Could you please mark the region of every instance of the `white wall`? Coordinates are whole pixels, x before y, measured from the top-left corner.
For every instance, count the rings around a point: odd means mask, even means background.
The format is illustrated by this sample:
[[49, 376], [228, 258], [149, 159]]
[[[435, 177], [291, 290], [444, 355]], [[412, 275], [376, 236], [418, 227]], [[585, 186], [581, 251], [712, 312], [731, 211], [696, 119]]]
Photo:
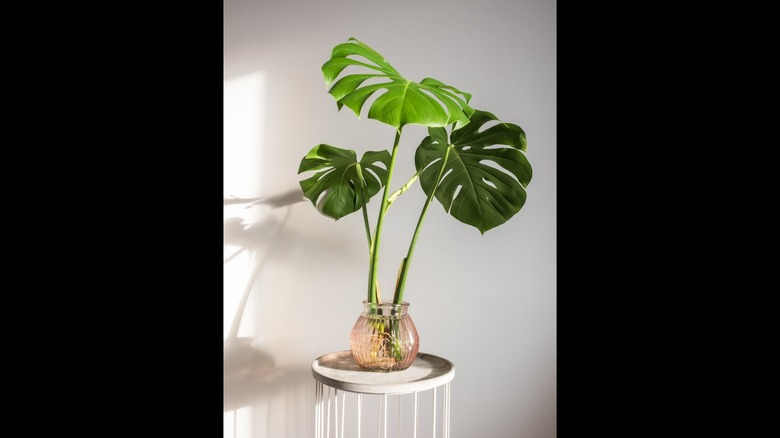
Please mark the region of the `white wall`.
[[[273, 197], [298, 188], [297, 166], [307, 151], [321, 142], [362, 151], [391, 148], [393, 128], [373, 120], [357, 118], [346, 108], [339, 113], [319, 71], [335, 45], [355, 36], [378, 51], [405, 76], [416, 81], [430, 76], [473, 94], [471, 105], [523, 127], [528, 137], [528, 157], [535, 171], [525, 207], [511, 221], [483, 235], [445, 214], [439, 203], [430, 210], [415, 252], [405, 294], [421, 338], [421, 351], [449, 358], [457, 367], [452, 386], [452, 437], [556, 437], [556, 8], [554, 0], [403, 0], [279, 1], [226, 0], [224, 4], [225, 150], [225, 197]], [[311, 361], [322, 354], [348, 349], [348, 335], [365, 299], [368, 258], [362, 219], [357, 213], [335, 222], [319, 214], [308, 201], [280, 207], [235, 205], [225, 206], [225, 339], [229, 334], [246, 287], [256, 267], [257, 276], [248, 296], [237, 335], [244, 340], [225, 346], [225, 437], [312, 437], [314, 415]], [[391, 293], [398, 265], [404, 256], [424, 198], [418, 185], [395, 202], [388, 216], [380, 255], [382, 290]], [[406, 126], [392, 189], [399, 187], [413, 172], [413, 151], [426, 132], [422, 127]]]

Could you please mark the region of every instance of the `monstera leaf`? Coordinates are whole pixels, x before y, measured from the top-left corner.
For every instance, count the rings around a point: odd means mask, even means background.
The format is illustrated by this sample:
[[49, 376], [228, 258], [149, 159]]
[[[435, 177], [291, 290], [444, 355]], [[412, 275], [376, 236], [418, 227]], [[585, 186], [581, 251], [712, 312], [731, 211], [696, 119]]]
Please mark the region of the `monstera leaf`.
[[[382, 91], [370, 106], [368, 113], [368, 117], [390, 125], [398, 129], [407, 124], [416, 124], [432, 127], [441, 127], [456, 123], [458, 127], [467, 123], [473, 111], [468, 105], [471, 95], [431, 78], [426, 78], [418, 83], [406, 79], [387, 62], [384, 57], [365, 44], [351, 37], [347, 43], [342, 43], [333, 48], [331, 58], [321, 67], [327, 87], [331, 87], [328, 92], [336, 99], [339, 110], [346, 104], [359, 118], [363, 106], [373, 94]], [[366, 69], [366, 73], [349, 74], [334, 82], [344, 69], [351, 66]], [[369, 79], [376, 79], [382, 82], [361, 85]]]
[[[347, 150], [324, 144], [320, 144], [312, 149], [301, 161], [298, 173], [321, 170], [307, 179], [299, 181], [305, 197], [309, 199], [321, 213], [336, 220], [358, 210], [383, 187], [387, 180], [387, 170], [391, 157], [388, 151], [367, 151], [358, 163], [355, 151]], [[384, 167], [378, 166], [380, 162]]]
[[[498, 120], [492, 113], [476, 110], [471, 117], [471, 122], [459, 129], [453, 129], [449, 142], [445, 128], [429, 128], [429, 136], [424, 139], [416, 151], [415, 164], [420, 174], [420, 185], [428, 196], [435, 187], [435, 196], [453, 217], [480, 230], [482, 234], [508, 220], [520, 210], [526, 199], [526, 188], [532, 178], [532, 167], [523, 153], [526, 149], [526, 139], [524, 131], [517, 125], [500, 122], [481, 130], [485, 125]], [[440, 173], [446, 155], [447, 159], [444, 170]], [[442, 178], [437, 187], [437, 179], [441, 173]]]

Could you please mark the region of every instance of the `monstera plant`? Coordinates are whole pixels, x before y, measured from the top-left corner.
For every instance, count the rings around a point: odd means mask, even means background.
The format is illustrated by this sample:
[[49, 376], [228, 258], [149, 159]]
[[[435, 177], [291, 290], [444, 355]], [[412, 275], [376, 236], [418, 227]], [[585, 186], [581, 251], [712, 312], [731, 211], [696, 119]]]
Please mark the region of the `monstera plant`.
[[[298, 172], [312, 174], [299, 182], [304, 194], [322, 214], [336, 220], [361, 210], [368, 246], [369, 266], [365, 309], [351, 333], [351, 347], [354, 358], [363, 368], [381, 370], [400, 370], [409, 366], [419, 347], [416, 330], [405, 309], [404, 292], [407, 275], [423, 222], [434, 199], [439, 201], [447, 213], [456, 219], [479, 230], [482, 234], [508, 221], [524, 206], [527, 188], [532, 176], [532, 168], [526, 157], [526, 135], [520, 126], [502, 121], [491, 113], [470, 107], [471, 95], [430, 77], [416, 82], [404, 77], [381, 55], [363, 42], [351, 37], [347, 42], [335, 46], [329, 60], [321, 67], [325, 82], [339, 109], [347, 106], [359, 119], [364, 108], [368, 105], [368, 117], [393, 127], [395, 134], [391, 150], [366, 151], [359, 157], [354, 150], [323, 144], [316, 145], [301, 161]], [[391, 302], [382, 300], [377, 276], [383, 225], [393, 203], [417, 181], [427, 197], [410, 241], [407, 256], [401, 260]], [[401, 135], [405, 126], [414, 124], [428, 127], [428, 135], [421, 141], [414, 154], [416, 173], [397, 189], [391, 191]], [[376, 221], [372, 231], [366, 204], [381, 192]], [[369, 332], [364, 338], [356, 339], [359, 324]]]

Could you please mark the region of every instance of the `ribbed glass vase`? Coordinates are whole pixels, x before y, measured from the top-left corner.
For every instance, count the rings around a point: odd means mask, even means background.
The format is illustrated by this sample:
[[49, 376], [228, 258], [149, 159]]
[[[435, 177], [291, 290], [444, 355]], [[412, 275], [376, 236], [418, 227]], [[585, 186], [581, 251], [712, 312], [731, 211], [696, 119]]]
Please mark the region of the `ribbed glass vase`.
[[355, 362], [363, 369], [382, 372], [399, 371], [409, 368], [416, 357], [419, 350], [419, 336], [413, 321], [408, 312], [409, 303], [394, 304], [390, 302], [374, 303], [363, 301], [364, 309], [354, 325], [350, 335], [350, 348]]

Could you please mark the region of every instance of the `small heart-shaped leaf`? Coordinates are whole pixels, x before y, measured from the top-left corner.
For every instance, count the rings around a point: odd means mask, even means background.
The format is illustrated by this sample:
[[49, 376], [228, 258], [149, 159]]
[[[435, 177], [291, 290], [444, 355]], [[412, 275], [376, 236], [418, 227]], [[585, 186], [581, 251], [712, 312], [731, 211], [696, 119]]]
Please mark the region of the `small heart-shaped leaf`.
[[383, 187], [387, 180], [387, 171], [391, 157], [388, 151], [367, 151], [359, 162], [355, 151], [343, 149], [325, 144], [320, 144], [312, 149], [302, 160], [299, 167], [298, 174], [309, 171], [317, 171], [314, 175], [299, 182], [305, 197], [310, 200], [321, 213], [336, 220], [360, 209]]

